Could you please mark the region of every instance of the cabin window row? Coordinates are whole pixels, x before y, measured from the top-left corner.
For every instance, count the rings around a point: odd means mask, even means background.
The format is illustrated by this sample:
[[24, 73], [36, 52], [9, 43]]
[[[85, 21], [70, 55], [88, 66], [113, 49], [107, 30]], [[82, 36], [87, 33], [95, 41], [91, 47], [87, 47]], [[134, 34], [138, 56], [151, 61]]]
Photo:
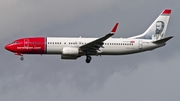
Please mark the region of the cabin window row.
[[[133, 43], [104, 43], [104, 45], [133, 45]], [[60, 42], [48, 42], [48, 44], [63, 44]], [[75, 42], [70, 42], [67, 44], [77, 44], [79, 43]], [[81, 42], [78, 44], [82, 44], [83, 46], [83, 44], [87, 44], [85, 43]], [[66, 42], [63, 43], [66, 44]]]
[[61, 42], [48, 42], [48, 44], [61, 44]]
[[131, 43], [104, 43], [104, 45], [134, 45]]

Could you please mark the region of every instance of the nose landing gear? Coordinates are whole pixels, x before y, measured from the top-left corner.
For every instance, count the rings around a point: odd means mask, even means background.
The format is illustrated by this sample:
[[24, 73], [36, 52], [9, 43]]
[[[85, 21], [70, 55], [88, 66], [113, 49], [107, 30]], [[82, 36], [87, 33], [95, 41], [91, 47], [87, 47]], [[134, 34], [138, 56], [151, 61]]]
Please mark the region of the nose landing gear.
[[22, 54], [20, 53], [15, 53], [15, 55], [21, 56], [20, 59], [22, 62], [24, 59], [24, 58]]
[[20, 60], [23, 61], [24, 59], [23, 55], [22, 57], [21, 55]]

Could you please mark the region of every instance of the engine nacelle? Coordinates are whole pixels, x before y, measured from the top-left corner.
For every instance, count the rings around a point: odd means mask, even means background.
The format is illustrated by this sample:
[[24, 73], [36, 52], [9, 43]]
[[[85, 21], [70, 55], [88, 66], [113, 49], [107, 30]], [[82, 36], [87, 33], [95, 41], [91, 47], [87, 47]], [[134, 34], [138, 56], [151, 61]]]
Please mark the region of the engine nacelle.
[[62, 59], [77, 59], [79, 54], [79, 48], [75, 47], [64, 47], [62, 50], [61, 60]]
[[75, 47], [64, 47], [62, 50], [62, 55], [66, 55], [69, 56], [67, 55], [72, 56], [78, 56], [79, 54], [79, 48]]

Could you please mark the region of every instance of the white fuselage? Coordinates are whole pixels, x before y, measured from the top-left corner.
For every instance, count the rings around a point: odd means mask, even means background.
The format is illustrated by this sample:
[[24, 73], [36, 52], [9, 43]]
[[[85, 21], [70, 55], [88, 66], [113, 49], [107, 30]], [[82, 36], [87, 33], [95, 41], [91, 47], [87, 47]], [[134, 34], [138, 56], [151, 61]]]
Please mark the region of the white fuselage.
[[[131, 54], [145, 51], [152, 50], [159, 47], [166, 45], [164, 44], [156, 44], [152, 43], [152, 40], [138, 39], [133, 39], [115, 38], [110, 38], [105, 41], [103, 47], [100, 48], [98, 52], [100, 56], [101, 55], [120, 55]], [[75, 38], [57, 37], [47, 37], [47, 44], [46, 42], [47, 48], [47, 54], [62, 54], [62, 49], [65, 47], [79, 47], [93, 41], [97, 39], [98, 38]]]

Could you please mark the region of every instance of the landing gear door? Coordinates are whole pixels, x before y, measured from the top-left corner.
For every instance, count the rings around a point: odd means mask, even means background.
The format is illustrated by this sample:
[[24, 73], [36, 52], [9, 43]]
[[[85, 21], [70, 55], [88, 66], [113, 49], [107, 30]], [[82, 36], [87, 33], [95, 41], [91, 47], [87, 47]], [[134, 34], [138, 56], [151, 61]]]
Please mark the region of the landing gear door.
[[24, 39], [24, 47], [29, 47], [29, 40], [28, 39]]
[[139, 42], [139, 49], [143, 49], [143, 43], [141, 39]]

